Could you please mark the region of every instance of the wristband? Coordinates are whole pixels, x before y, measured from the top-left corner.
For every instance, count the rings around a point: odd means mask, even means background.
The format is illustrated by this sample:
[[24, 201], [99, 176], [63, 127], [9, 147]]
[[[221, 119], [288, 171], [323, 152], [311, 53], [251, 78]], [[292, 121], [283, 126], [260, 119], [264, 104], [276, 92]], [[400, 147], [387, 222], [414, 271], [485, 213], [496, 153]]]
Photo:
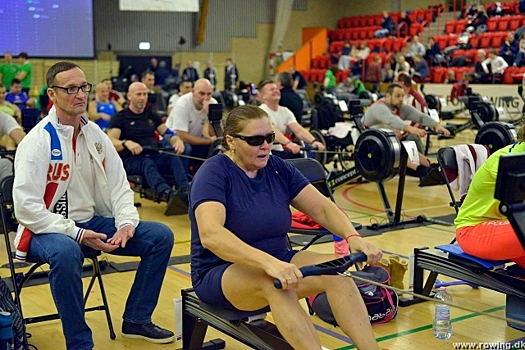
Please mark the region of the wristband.
[[281, 145], [285, 146], [291, 143], [291, 141], [287, 141], [287, 142]]
[[125, 143], [126, 142], [129, 140], [125, 139], [123, 141], [122, 139], [121, 145], [125, 148], [126, 148]]
[[360, 234], [356, 233], [357, 234], [352, 234], [346, 237], [345, 238], [346, 242], [349, 238], [354, 237], [362, 237]]

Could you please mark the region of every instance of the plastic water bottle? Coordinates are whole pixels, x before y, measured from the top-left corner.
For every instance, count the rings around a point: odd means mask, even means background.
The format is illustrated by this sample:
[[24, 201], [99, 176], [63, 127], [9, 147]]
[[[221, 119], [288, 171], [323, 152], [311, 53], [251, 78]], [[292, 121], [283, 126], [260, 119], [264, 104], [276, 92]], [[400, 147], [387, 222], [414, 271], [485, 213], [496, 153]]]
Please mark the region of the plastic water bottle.
[[452, 328], [450, 314], [450, 306], [445, 304], [440, 303], [440, 301], [444, 301], [452, 304], [452, 298], [446, 291], [446, 287], [440, 287], [439, 291], [434, 298], [436, 299], [435, 306], [435, 315], [433, 323], [433, 333], [436, 338], [441, 339], [447, 339], [451, 337], [452, 333]]

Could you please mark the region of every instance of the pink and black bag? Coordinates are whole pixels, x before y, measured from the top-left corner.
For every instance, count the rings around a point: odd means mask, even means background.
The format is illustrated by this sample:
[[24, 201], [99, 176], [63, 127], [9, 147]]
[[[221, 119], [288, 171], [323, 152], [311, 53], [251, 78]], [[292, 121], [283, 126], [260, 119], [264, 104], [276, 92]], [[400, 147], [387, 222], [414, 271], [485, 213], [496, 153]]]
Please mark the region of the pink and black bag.
[[[370, 283], [359, 281], [355, 279], [356, 284], [362, 296], [366, 306], [371, 324], [379, 324], [387, 322], [394, 318], [397, 314], [398, 306], [398, 297], [396, 293], [384, 287], [379, 287]], [[338, 326], [327, 299], [326, 293], [324, 292], [308, 298], [308, 301], [310, 314], [315, 314], [324, 321], [336, 326]], [[387, 270], [379, 266], [367, 266], [359, 271], [351, 272], [351, 274], [371, 281], [383, 284], [388, 284], [390, 280], [390, 276]]]

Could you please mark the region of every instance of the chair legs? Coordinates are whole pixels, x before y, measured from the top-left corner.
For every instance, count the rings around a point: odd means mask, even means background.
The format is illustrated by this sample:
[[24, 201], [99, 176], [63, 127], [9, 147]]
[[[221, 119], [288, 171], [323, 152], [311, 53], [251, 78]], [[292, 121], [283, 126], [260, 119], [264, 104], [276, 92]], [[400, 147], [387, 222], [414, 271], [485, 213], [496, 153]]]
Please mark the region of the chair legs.
[[[109, 305], [107, 299], [102, 277], [100, 270], [100, 266], [97, 256], [92, 258], [88, 258], [92, 261], [93, 271], [93, 275], [88, 286], [84, 299], [84, 305], [86, 305], [88, 297], [94, 283], [95, 279], [98, 279], [98, 282], [103, 303], [103, 305], [92, 309], [100, 310], [104, 310], [106, 317], [108, 325], [110, 337], [113, 341], [116, 337], [109, 309]], [[86, 311], [90, 311], [87, 308]]]
[[[94, 311], [104, 311], [106, 316], [109, 331], [111, 339], [116, 339], [116, 335], [114, 329], [109, 309], [109, 306], [101, 274], [99, 261], [97, 256], [85, 257], [90, 260], [92, 264], [93, 272], [84, 297], [84, 308], [87, 304], [87, 302], [95, 281], [98, 280], [98, 282], [102, 299], [102, 305], [86, 308], [85, 307], [85, 312]], [[39, 263], [35, 263], [19, 282], [17, 280], [17, 290], [19, 295], [20, 295], [24, 285], [32, 276], [36, 269], [37, 269], [44, 264]], [[50, 320], [59, 319], [58, 313], [52, 314], [34, 317], [29, 317], [23, 318], [26, 324], [36, 323]], [[20, 301], [18, 307], [22, 310]]]

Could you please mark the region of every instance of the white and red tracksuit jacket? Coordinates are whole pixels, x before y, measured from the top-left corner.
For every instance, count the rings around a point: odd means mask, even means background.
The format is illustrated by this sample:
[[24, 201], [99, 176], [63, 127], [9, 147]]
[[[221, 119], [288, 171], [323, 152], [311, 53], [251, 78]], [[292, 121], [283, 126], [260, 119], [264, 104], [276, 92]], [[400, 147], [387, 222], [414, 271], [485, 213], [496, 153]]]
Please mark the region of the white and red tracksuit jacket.
[[[32, 129], [19, 145], [15, 159], [15, 175], [13, 191], [14, 208], [19, 225], [15, 241], [17, 259], [25, 260], [33, 234], [49, 233], [64, 234], [80, 243], [84, 232], [74, 221], [68, 218], [67, 189], [70, 179], [71, 169], [75, 166], [73, 147], [73, 127], [61, 124], [56, 115], [54, 106], [47, 116]], [[128, 182], [121, 160], [108, 136], [94, 123], [81, 116], [81, 127], [86, 139], [86, 144], [95, 165], [95, 216], [114, 217], [117, 229], [127, 224], [138, 226], [139, 216], [134, 204], [134, 196]]]

